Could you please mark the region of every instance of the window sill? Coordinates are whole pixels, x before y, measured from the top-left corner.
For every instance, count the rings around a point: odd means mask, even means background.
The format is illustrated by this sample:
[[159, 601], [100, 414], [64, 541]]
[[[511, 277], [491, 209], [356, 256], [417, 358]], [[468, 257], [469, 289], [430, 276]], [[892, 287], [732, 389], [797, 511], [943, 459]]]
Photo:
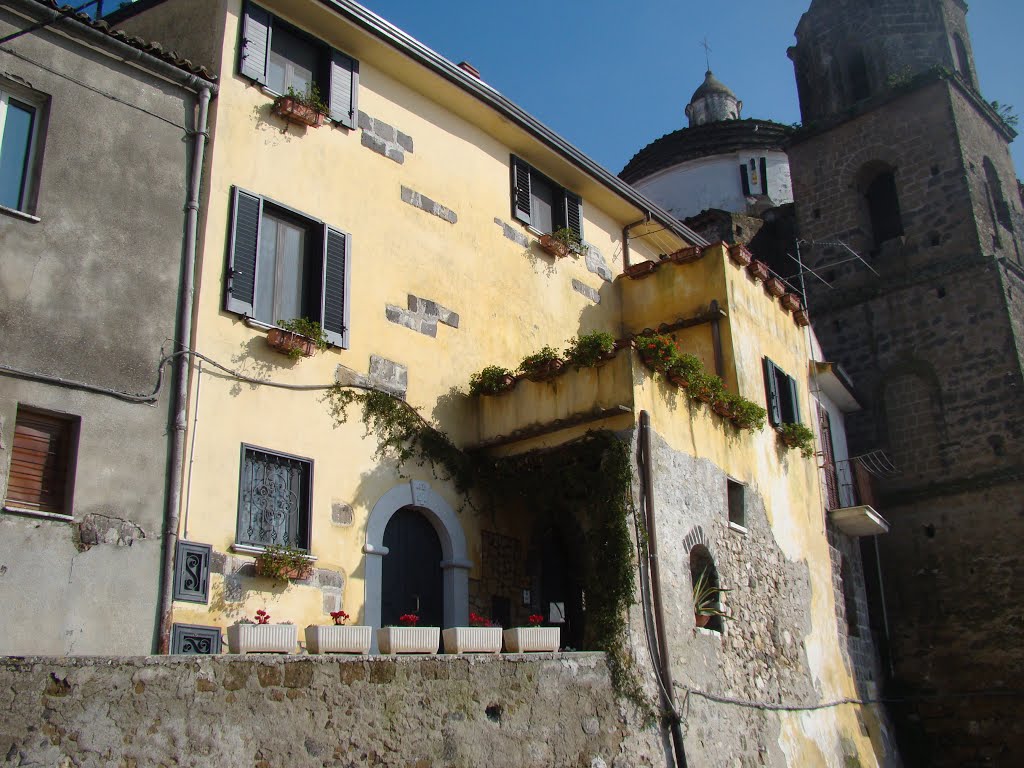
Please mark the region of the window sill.
[[74, 523], [73, 515], [49, 512], [19, 507], [8, 504], [3, 505], [3, 511], [7, 513], [52, 520], [61, 522]]
[[729, 529], [734, 531], [743, 535], [747, 535], [748, 531], [747, 527], [740, 525], [729, 520], [728, 525]]
[[0, 205], [0, 212], [9, 216], [34, 223], [38, 223], [42, 220], [34, 215], [15, 209]]
[[694, 627], [695, 634], [720, 639], [724, 638], [724, 632], [720, 632], [715, 630], [699, 627]]
[[[245, 325], [249, 328], [267, 333], [272, 330], [278, 327], [257, 320], [245, 314], [242, 318]], [[335, 349], [340, 350], [345, 348], [333, 343], [329, 343], [329, 349]]]
[[[253, 555], [258, 555], [264, 553], [266, 548], [262, 546], [233, 543], [235, 544], [230, 545], [230, 550], [236, 554]], [[303, 553], [303, 557], [311, 562], [316, 562], [318, 558], [308, 553]]]

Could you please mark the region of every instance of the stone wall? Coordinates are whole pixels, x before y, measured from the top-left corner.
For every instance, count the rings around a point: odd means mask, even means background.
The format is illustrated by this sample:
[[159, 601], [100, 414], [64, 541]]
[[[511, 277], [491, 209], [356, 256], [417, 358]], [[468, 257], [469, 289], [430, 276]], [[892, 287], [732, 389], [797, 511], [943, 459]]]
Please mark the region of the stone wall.
[[656, 729], [629, 724], [613, 694], [603, 654], [569, 654], [561, 656], [515, 657], [348, 658], [340, 657], [149, 657], [7, 658], [0, 661], [0, 757], [6, 765], [103, 766], [182, 765], [248, 768], [346, 766], [587, 766], [592, 767], [665, 765], [665, 756]]

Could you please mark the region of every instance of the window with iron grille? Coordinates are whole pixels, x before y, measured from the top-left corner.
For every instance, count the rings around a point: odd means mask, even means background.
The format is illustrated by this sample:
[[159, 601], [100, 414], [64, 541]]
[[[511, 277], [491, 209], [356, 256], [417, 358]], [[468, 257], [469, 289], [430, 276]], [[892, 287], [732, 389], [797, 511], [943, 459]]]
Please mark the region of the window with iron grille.
[[312, 461], [283, 454], [274, 453], [243, 444], [242, 453], [236, 544], [252, 546], [278, 545], [304, 549], [309, 548], [312, 471]]

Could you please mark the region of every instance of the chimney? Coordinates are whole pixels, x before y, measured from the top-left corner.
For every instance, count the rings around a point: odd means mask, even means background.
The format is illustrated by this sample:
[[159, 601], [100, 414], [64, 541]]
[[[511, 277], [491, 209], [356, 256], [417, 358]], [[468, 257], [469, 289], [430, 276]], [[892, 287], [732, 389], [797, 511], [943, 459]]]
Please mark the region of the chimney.
[[458, 65], [459, 67], [476, 78], [482, 80], [480, 73], [473, 65], [466, 61], [461, 61]]

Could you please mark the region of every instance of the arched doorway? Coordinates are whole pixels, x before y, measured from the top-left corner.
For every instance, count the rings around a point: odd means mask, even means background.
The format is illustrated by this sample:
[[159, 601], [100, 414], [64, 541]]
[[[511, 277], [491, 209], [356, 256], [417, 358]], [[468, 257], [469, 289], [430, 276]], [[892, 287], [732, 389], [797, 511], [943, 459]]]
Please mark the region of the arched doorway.
[[[468, 576], [472, 563], [468, 558], [465, 536], [457, 515], [447, 502], [424, 481], [414, 480], [393, 487], [374, 504], [367, 522], [364, 565], [364, 608], [363, 623], [375, 628], [383, 626], [382, 620], [383, 564], [389, 554], [384, 538], [392, 517], [405, 508], [414, 507], [417, 513], [430, 524], [439, 540], [442, 556], [439, 566], [442, 572], [442, 619], [438, 623], [441, 627], [468, 626], [469, 581]], [[372, 652], [377, 653], [376, 632], [372, 636]]]
[[382, 625], [398, 625], [400, 615], [414, 613], [420, 617], [420, 626], [443, 626], [443, 583], [441, 563], [443, 558], [440, 540], [430, 520], [416, 507], [405, 507], [395, 512], [389, 520], [384, 533], [383, 544], [388, 551], [382, 562], [381, 615]]

